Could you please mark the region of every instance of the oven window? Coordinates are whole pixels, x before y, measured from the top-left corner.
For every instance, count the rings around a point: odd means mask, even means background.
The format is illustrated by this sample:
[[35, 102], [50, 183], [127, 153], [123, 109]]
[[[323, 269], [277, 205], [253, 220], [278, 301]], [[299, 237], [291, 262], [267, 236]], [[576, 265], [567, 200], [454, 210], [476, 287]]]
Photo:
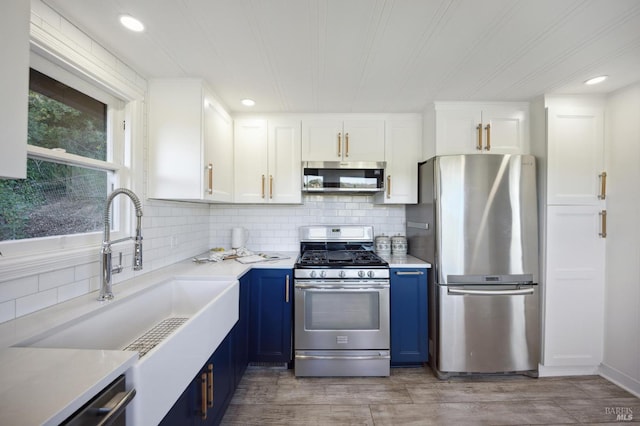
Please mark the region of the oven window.
[[380, 324], [379, 292], [359, 292], [355, 293], [340, 291], [305, 291], [305, 330], [379, 330]]

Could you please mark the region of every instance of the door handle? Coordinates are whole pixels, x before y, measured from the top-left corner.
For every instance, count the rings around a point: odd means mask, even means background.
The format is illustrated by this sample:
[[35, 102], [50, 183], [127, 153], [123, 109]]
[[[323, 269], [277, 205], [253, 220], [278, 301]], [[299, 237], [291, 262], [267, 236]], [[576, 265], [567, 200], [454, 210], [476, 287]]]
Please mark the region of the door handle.
[[273, 176], [271, 175], [269, 175], [269, 198], [272, 199], [273, 197]]
[[207, 403], [208, 407], [213, 407], [214, 395], [214, 384], [213, 369], [213, 365], [211, 362], [208, 366], [207, 373]]
[[606, 199], [606, 184], [607, 174], [604, 170], [599, 176], [601, 185], [600, 193], [597, 198], [602, 200]]
[[261, 177], [261, 198], [265, 199], [265, 176], [264, 173]]
[[423, 275], [423, 272], [421, 271], [395, 271], [396, 275]]
[[338, 135], [338, 143], [337, 148], [338, 146], [337, 152], [338, 157], [340, 157], [342, 156], [341, 145], [341, 132], [339, 132]]
[[212, 163], [209, 163], [207, 168], [208, 170], [208, 193], [211, 194], [212, 194], [213, 190], [213, 167]]
[[290, 279], [289, 275], [286, 275], [285, 284], [285, 303], [289, 303], [289, 295]]
[[390, 198], [391, 194], [391, 177], [389, 174], [387, 177], [387, 198]]
[[476, 149], [480, 151], [482, 150], [482, 124], [480, 123], [476, 126], [477, 134], [478, 137]]
[[488, 296], [497, 295], [526, 295], [534, 293], [534, 287], [524, 289], [504, 290], [476, 290], [458, 289], [448, 288], [448, 294], [465, 295], [490, 295]]
[[207, 418], [207, 373], [203, 372], [201, 375], [201, 418], [204, 420], [208, 419]]
[[349, 132], [345, 133], [345, 157], [348, 157], [349, 155]]
[[486, 142], [485, 149], [486, 151], [490, 151], [491, 147], [490, 137], [490, 133], [491, 127], [489, 122], [485, 127], [486, 133]]
[[600, 237], [605, 238], [607, 237], [607, 212], [606, 210], [602, 210], [599, 214], [601, 219], [601, 231], [599, 234]]

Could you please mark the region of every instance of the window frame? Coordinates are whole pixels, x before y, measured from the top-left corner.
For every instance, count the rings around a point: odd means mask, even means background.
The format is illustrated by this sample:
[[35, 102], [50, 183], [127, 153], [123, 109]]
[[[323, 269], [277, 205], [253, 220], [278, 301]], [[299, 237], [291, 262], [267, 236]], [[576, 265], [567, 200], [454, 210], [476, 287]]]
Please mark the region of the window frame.
[[[106, 104], [107, 108], [107, 136], [110, 147], [106, 161], [97, 160], [27, 144], [27, 156], [31, 158], [58, 162], [111, 172], [109, 192], [118, 187], [124, 187], [134, 190], [142, 187], [142, 160], [141, 125], [144, 94], [140, 89], [125, 83], [79, 55], [72, 48], [61, 46], [46, 46], [32, 33], [30, 57], [30, 67], [35, 69]], [[102, 229], [94, 232], [18, 240], [0, 241], [0, 282], [50, 271], [54, 265], [58, 268], [98, 262], [103, 233]], [[132, 234], [135, 226], [135, 213], [130, 204], [117, 197], [112, 206], [113, 215], [111, 239], [119, 239]], [[122, 245], [122, 251], [128, 253], [129, 245]], [[142, 200], [142, 193], [136, 192]], [[137, 167], [138, 173], [132, 172]]]

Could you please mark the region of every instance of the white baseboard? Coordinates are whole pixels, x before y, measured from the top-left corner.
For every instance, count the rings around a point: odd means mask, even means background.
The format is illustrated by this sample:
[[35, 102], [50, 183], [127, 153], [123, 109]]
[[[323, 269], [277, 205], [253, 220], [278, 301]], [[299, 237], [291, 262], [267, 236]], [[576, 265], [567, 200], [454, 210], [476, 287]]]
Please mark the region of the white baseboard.
[[590, 375], [599, 375], [599, 366], [546, 366], [539, 364], [539, 377], [571, 376]]
[[612, 367], [602, 364], [600, 367], [599, 372], [601, 376], [612, 382], [633, 394], [640, 399], [640, 380], [632, 377]]

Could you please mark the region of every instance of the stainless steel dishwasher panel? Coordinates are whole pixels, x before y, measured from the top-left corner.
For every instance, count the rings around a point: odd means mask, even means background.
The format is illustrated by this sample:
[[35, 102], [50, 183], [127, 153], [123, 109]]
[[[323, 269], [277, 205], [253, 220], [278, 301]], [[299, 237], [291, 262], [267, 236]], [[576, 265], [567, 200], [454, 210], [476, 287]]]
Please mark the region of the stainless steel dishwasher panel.
[[526, 372], [536, 376], [540, 355], [540, 342], [539, 298], [538, 285], [450, 286], [439, 285], [437, 289], [440, 306], [438, 355], [436, 368], [439, 377], [462, 373], [493, 373]]

